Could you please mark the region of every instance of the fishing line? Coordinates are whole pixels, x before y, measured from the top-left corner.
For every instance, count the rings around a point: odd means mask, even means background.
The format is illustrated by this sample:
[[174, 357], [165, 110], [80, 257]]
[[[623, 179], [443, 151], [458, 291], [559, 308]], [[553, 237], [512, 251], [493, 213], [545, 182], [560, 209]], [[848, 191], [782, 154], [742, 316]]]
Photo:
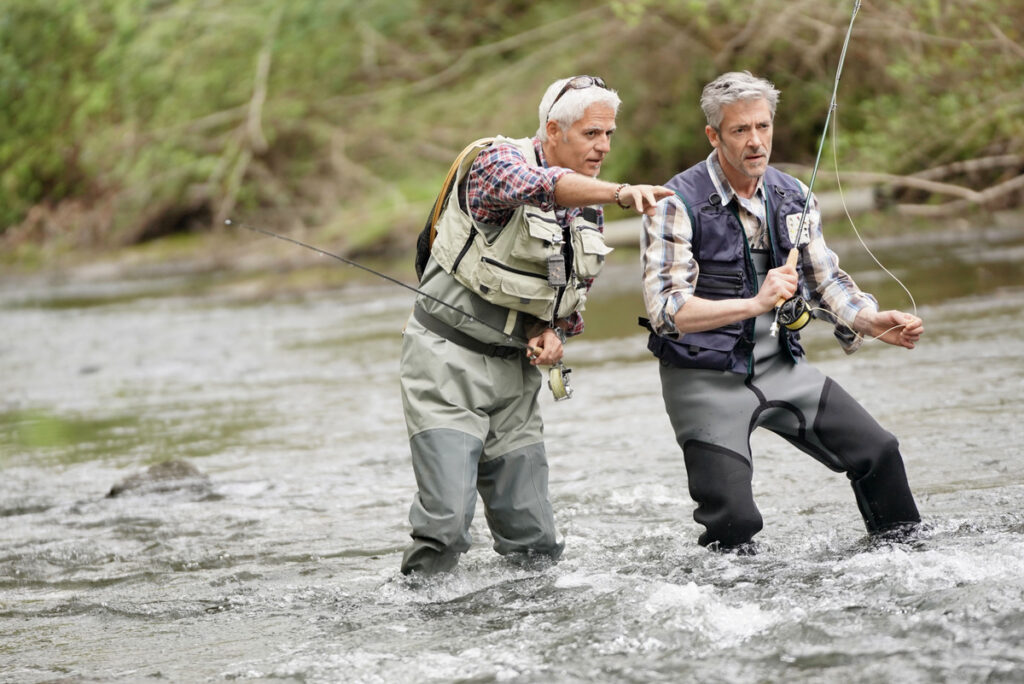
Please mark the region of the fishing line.
[[[803, 208], [798, 225], [794, 242], [794, 246], [790, 251], [786, 261], [789, 266], [795, 267], [799, 256], [799, 246], [804, 236], [807, 232], [807, 227], [805, 222], [812, 196], [813, 189], [823, 150], [826, 142], [833, 113], [837, 107], [837, 92], [855, 19], [861, 4], [861, 0], [855, 0], [848, 27], [844, 40], [836, 72], [830, 103], [818, 148]], [[775, 315], [770, 331], [772, 338], [777, 335], [779, 327], [779, 318], [781, 309], [786, 300], [781, 297], [775, 306]]]
[[822, 153], [832, 120], [832, 114], [837, 108], [837, 94], [841, 75], [855, 19], [861, 4], [861, 0], [855, 0], [854, 6], [838, 63], [830, 104], [827, 114], [812, 173], [808, 187], [808, 191], [798, 227], [796, 245], [800, 245], [800, 240], [806, 229], [805, 222]]
[[879, 260], [866, 244], [858, 229], [846, 203], [839, 172], [837, 151], [838, 117], [833, 121], [832, 130], [832, 136], [833, 154], [837, 187], [845, 214], [860, 244], [880, 269], [892, 278], [903, 290], [907, 294], [913, 309], [915, 317], [917, 315], [917, 307], [916, 302], [911, 292], [903, 282], [887, 268]]
[[[853, 219], [846, 202], [839, 174], [837, 145], [838, 129], [838, 116], [833, 117], [833, 113], [837, 110], [837, 95], [839, 83], [855, 19], [862, 0], [855, 0], [847, 32], [845, 36], [836, 73], [831, 100], [808, 187], [808, 191], [798, 226], [796, 245], [800, 244], [809, 227], [805, 222], [811, 199], [813, 189], [825, 142], [831, 126], [833, 160], [837, 186], [844, 212], [860, 244], [879, 268], [893, 279], [906, 293], [912, 305], [915, 317], [917, 316], [917, 305], [912, 293], [898, 277], [885, 267], [870, 249], [862, 237]], [[775, 320], [772, 327], [772, 336], [776, 334], [784, 300], [776, 304]], [[823, 312], [834, 320], [839, 321], [834, 314], [821, 307], [805, 307], [806, 313]], [[866, 342], [878, 340], [889, 332], [905, 326], [901, 323], [871, 338], [866, 338]], [[801, 317], [802, 325], [797, 322], [789, 329], [798, 329], [807, 323]], [[794, 247], [789, 256], [795, 263], [794, 254], [798, 248]]]

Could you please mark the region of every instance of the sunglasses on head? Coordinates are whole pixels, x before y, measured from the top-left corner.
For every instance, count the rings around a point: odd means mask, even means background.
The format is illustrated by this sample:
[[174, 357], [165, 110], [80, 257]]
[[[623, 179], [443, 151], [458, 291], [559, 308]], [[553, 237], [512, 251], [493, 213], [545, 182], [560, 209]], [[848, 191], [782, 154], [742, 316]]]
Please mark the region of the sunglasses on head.
[[552, 103], [546, 116], [546, 120], [550, 119], [550, 114], [554, 106], [564, 94], [570, 90], [585, 89], [592, 86], [599, 87], [608, 90], [607, 86], [602, 78], [586, 75], [571, 77], [557, 94]]

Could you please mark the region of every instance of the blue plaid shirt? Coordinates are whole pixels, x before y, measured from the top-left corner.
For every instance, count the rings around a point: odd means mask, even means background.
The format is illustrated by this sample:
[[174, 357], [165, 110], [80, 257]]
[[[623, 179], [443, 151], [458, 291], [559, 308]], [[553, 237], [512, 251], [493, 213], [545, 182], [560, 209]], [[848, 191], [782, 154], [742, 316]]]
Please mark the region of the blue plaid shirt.
[[[659, 335], [675, 338], [679, 333], [674, 320], [676, 314], [694, 292], [700, 269], [691, 250], [692, 228], [686, 208], [678, 196], [673, 195], [658, 203], [654, 217], [644, 216], [641, 240], [643, 272], [643, 293], [645, 304], [652, 326]], [[825, 245], [817, 199], [812, 195], [808, 216], [808, 239], [802, 241], [800, 252], [801, 267], [805, 284], [810, 292], [810, 306], [827, 310], [838, 319], [836, 336], [846, 353], [854, 352], [862, 342], [862, 338], [852, 333], [853, 322], [860, 310], [867, 308], [878, 309], [877, 302], [870, 294], [862, 292], [849, 275], [839, 268], [839, 258]], [[742, 204], [726, 178], [717, 158], [717, 151], [712, 151], [705, 163], [725, 206], [735, 199], [737, 212], [750, 240], [763, 233], [762, 219]], [[761, 205], [760, 214], [763, 215], [763, 177], [758, 186], [758, 191], [748, 202]], [[801, 187], [805, 194], [809, 188], [801, 182]]]

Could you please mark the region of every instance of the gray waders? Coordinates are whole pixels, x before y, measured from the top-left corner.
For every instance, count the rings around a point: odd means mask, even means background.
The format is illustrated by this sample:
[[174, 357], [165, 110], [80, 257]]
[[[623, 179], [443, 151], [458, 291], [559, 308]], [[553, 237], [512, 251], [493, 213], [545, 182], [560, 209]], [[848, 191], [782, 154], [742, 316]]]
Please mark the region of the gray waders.
[[[774, 312], [768, 312], [755, 320], [754, 372], [745, 376], [727, 371], [680, 369], [661, 363], [661, 378], [664, 402], [679, 445], [683, 449], [690, 494], [697, 505], [693, 518], [706, 528], [697, 542], [727, 549], [748, 543], [764, 523], [752, 495], [752, 459], [749, 436], [756, 427], [765, 427], [836, 472], [847, 473], [868, 531], [874, 533], [920, 521], [896, 438], [880, 426], [843, 388], [802, 360], [794, 364], [769, 332]], [[760, 282], [764, 278], [767, 260], [766, 255], [754, 254]]]
[[430, 574], [451, 569], [471, 544], [470, 526], [479, 492], [497, 553], [504, 554], [541, 555], [557, 559], [565, 546], [556, 531], [548, 493], [548, 467], [542, 437], [543, 426], [537, 401], [542, 374], [530, 364], [522, 349], [513, 349], [514, 353], [490, 355], [468, 349], [423, 326], [421, 311], [408, 321], [403, 340], [401, 386], [412, 457], [412, 463], [418, 489], [409, 512], [413, 541], [403, 555], [401, 572]]

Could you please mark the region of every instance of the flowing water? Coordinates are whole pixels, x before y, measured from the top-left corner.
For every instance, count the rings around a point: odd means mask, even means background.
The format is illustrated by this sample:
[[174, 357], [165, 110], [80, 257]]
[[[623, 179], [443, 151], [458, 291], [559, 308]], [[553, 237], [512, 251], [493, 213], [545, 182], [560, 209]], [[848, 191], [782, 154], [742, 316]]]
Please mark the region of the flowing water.
[[[908, 284], [926, 321], [926, 336], [914, 352], [872, 343], [847, 358], [820, 321], [805, 330], [811, 357], [899, 437], [926, 529], [905, 543], [869, 540], [846, 481], [771, 435], [755, 433], [755, 493], [765, 519], [759, 556], [720, 555], [698, 547], [684, 468], [661, 403], [657, 369], [638, 327], [637, 254], [621, 250], [595, 288], [588, 333], [566, 347], [576, 396], [569, 402], [543, 401], [554, 510], [568, 546], [556, 566], [514, 567], [493, 552], [480, 509], [473, 526], [475, 544], [452, 575], [410, 581], [397, 572], [414, 488], [397, 384], [400, 331], [413, 300], [409, 292], [371, 280], [313, 294], [274, 296], [225, 281], [196, 288], [191, 278], [3, 280], [0, 301], [0, 681], [603, 682], [1024, 682], [1024, 433], [1019, 405], [1024, 389], [1024, 230], [994, 230], [915, 237], [875, 249], [884, 263]], [[906, 296], [852, 244], [841, 251], [847, 270], [891, 307], [910, 309]], [[193, 464], [203, 475], [108, 497], [113, 484], [171, 458]]]

